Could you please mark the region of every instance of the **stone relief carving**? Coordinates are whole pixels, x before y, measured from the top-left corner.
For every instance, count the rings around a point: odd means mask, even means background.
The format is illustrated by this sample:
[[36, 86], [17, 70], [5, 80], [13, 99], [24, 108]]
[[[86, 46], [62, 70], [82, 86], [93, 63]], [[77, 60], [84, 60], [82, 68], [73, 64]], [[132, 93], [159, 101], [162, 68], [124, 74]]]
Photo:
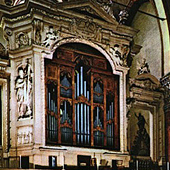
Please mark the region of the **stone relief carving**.
[[147, 63], [145, 58], [143, 58], [142, 61], [137, 63], [138, 75], [145, 73], [150, 73], [150, 71], [148, 63]]
[[47, 30], [46, 35], [45, 39], [44, 39], [42, 44], [47, 48], [50, 47], [51, 43], [52, 44], [59, 39], [60, 35], [59, 37], [59, 31], [55, 31], [53, 30], [53, 26], [50, 26], [48, 32]]
[[20, 33], [16, 35], [16, 48], [20, 48], [26, 46], [30, 45], [29, 44], [29, 37], [27, 32], [20, 32]]
[[22, 65], [19, 67], [18, 68], [18, 75], [15, 81], [15, 86], [17, 99], [18, 107], [18, 120], [22, 118], [32, 117], [32, 82], [33, 74], [31, 66], [27, 60], [27, 64], [26, 65]]
[[69, 30], [66, 30], [67, 32], [71, 32], [72, 34], [76, 34], [75, 35], [85, 39], [94, 39], [96, 41], [101, 42], [102, 38], [102, 28], [95, 23], [93, 21], [91, 18], [83, 19], [78, 19], [74, 18], [70, 24], [70, 26]]
[[114, 47], [110, 47], [110, 52], [112, 57], [116, 64], [116, 65], [121, 66], [127, 66], [127, 62], [129, 53], [130, 51], [130, 47], [126, 45], [123, 45], [121, 46], [117, 44], [115, 44]]
[[25, 127], [26, 126], [18, 128], [17, 137], [17, 144], [20, 145], [29, 144], [33, 143], [33, 133], [31, 125], [29, 128], [29, 126]]
[[43, 23], [39, 20], [35, 20], [33, 21], [34, 31], [34, 43], [37, 45], [41, 45], [41, 41], [42, 37], [41, 35], [42, 27]]

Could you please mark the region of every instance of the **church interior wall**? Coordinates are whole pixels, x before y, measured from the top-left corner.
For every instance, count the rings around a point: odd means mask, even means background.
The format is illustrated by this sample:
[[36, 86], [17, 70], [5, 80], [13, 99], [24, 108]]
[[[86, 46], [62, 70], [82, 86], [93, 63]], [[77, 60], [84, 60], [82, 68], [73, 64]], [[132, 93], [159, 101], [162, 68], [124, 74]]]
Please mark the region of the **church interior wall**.
[[[162, 70], [162, 60], [161, 62], [162, 57], [162, 53], [161, 51], [163, 47], [161, 47], [161, 36], [158, 23], [159, 22], [156, 18], [152, 18], [152, 17], [145, 14], [143, 14], [139, 12], [138, 11], [132, 23], [132, 27], [139, 30], [139, 31], [135, 37], [134, 38], [134, 42], [142, 47], [140, 51], [134, 58], [130, 71], [130, 77], [134, 77], [137, 75], [137, 71], [138, 63], [140, 63], [142, 59], [142, 58], [146, 58], [146, 61], [149, 65], [150, 70], [151, 74], [152, 74], [159, 79], [160, 79]], [[153, 6], [150, 2], [145, 2], [139, 9], [139, 10], [144, 11], [151, 14], [156, 15], [155, 12], [155, 10]]]

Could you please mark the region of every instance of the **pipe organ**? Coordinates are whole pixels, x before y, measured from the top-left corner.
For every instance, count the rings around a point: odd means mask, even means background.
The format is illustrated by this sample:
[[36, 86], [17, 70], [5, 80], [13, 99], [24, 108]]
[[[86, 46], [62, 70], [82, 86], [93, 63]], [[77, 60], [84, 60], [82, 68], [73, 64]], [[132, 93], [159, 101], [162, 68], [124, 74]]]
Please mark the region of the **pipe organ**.
[[88, 55], [81, 52], [69, 49], [62, 48], [57, 50], [57, 53], [52, 60], [46, 60], [46, 90], [47, 96], [46, 101], [46, 132], [47, 144], [65, 144], [75, 146], [97, 147], [113, 149], [119, 149], [119, 120], [118, 97], [118, 82], [119, 77], [112, 74], [111, 68], [106, 60], [103, 56]]

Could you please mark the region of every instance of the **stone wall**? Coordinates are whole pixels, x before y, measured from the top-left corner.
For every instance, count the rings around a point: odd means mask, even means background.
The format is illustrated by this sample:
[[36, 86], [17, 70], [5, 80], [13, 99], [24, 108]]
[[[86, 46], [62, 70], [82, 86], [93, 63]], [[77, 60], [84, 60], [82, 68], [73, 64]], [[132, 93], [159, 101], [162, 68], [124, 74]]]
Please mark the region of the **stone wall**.
[[[146, 58], [146, 60], [149, 65], [151, 74], [152, 74], [159, 79], [161, 76], [161, 64], [162, 66], [161, 59], [161, 37], [158, 23], [157, 19], [142, 13], [138, 12], [137, 13], [133, 21], [132, 26], [133, 27], [136, 29], [140, 30], [134, 39], [135, 44], [142, 46], [142, 48], [138, 54], [139, 55], [135, 56], [133, 61], [132, 66], [130, 70], [130, 77], [135, 77], [137, 74], [138, 61], [140, 63], [142, 58]], [[148, 2], [149, 3], [144, 3], [140, 8], [139, 10], [155, 15], [155, 10], [152, 4]]]

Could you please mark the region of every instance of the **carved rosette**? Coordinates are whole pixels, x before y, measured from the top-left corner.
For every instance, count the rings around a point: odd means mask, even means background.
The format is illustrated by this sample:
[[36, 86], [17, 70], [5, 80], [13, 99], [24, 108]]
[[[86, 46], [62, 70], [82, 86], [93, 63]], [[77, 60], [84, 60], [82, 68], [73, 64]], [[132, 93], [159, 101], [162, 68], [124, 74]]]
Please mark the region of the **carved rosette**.
[[18, 72], [18, 76], [16, 77], [15, 84], [16, 93], [18, 108], [18, 120], [30, 117], [31, 119], [32, 115], [32, 85], [33, 85], [32, 81], [33, 75], [32, 68], [28, 61], [26, 62], [28, 63], [19, 66], [17, 70]]

